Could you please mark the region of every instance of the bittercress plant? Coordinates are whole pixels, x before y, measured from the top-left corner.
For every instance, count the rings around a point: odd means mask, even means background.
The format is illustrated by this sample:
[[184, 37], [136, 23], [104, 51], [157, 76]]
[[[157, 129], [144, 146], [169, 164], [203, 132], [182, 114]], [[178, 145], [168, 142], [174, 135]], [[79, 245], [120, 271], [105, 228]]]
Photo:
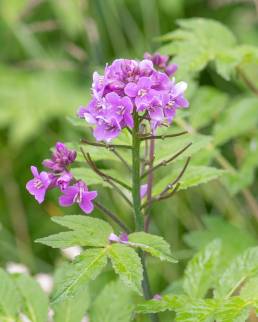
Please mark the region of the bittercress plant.
[[[251, 314], [258, 314], [258, 250], [252, 239], [221, 220], [208, 217], [204, 219], [205, 228], [185, 236], [186, 244], [199, 250], [187, 264], [182, 279], [177, 285], [177, 291], [165, 291], [160, 294], [153, 294], [148, 270], [153, 258], [168, 263], [169, 270], [178, 262], [167, 241], [161, 236], [150, 233], [152, 221], [152, 206], [170, 198], [177, 192], [218, 178], [231, 193], [241, 192], [253, 214], [257, 216], [254, 198], [248, 189], [256, 164], [257, 155], [254, 153], [246, 159], [239, 169], [234, 168], [223, 155], [222, 145], [237, 137], [244, 136], [257, 126], [257, 99], [250, 94], [233, 99], [227, 94], [211, 86], [198, 86], [198, 75], [208, 65], [227, 81], [238, 75], [250, 85], [242, 69], [247, 62], [258, 63], [258, 51], [256, 47], [238, 45], [235, 37], [223, 24], [206, 19], [179, 20], [179, 28], [161, 39], [167, 43], [161, 49], [161, 54], [145, 54], [144, 60], [118, 59], [105, 67], [103, 75], [95, 72], [93, 76], [90, 102], [77, 110], [78, 119], [71, 122], [83, 128], [92, 127], [93, 138], [86, 129], [80, 142], [67, 143], [57, 142], [50, 159], [43, 160], [44, 171], [39, 172], [35, 166], [31, 167], [33, 178], [27, 183], [26, 189], [41, 204], [52, 189], [59, 190], [59, 204], [63, 207], [76, 206], [80, 214], [51, 217], [53, 222], [66, 228], [59, 233], [37, 239], [37, 243], [60, 249], [81, 246], [81, 252], [72, 262], [62, 264], [56, 271], [54, 289], [49, 298], [31, 276], [22, 274], [11, 275], [0, 269], [0, 320], [4, 322], [22, 322], [25, 316], [32, 322], [60, 321], [81, 322], [86, 313], [91, 322], [161, 321], [163, 312], [170, 311], [169, 321], [192, 322], [245, 322]], [[111, 189], [122, 206], [123, 213], [117, 213], [107, 207], [101, 195], [102, 188]], [[94, 286], [108, 273], [110, 277], [96, 293]], [[185, 95], [188, 84], [185, 80], [189, 82], [190, 110], [185, 110], [189, 105]], [[103, 215], [102, 219], [95, 217], [95, 208]], [[207, 129], [215, 120], [215, 125], [208, 134]], [[212, 166], [216, 161], [223, 169]]]

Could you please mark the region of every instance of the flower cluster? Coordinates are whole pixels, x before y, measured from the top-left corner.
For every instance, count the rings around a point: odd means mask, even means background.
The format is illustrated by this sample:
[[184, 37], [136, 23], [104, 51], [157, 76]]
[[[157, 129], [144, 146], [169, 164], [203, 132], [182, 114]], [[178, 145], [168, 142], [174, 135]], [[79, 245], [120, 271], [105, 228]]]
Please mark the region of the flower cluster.
[[92, 212], [93, 208], [92, 200], [96, 198], [98, 192], [94, 191], [88, 191], [87, 185], [81, 181], [76, 182], [69, 170], [69, 166], [76, 160], [76, 152], [68, 149], [63, 143], [57, 142], [51, 159], [44, 160], [43, 164], [49, 171], [43, 171], [39, 173], [37, 168], [35, 166], [31, 166], [31, 170], [34, 178], [27, 183], [26, 188], [29, 192], [40, 203], [44, 202], [46, 191], [53, 188], [57, 188], [64, 194], [59, 197], [59, 203], [61, 206], [68, 207], [75, 203], [78, 203], [81, 209], [86, 213]]
[[153, 130], [165, 122], [171, 123], [178, 108], [188, 107], [188, 102], [183, 95], [188, 85], [184, 82], [177, 83], [169, 78], [176, 71], [177, 67], [175, 64], [168, 65], [168, 57], [157, 54], [153, 55], [145, 54], [146, 59], [141, 61], [122, 59], [115, 60], [111, 65], [107, 65], [103, 75], [99, 75], [96, 71], [93, 75], [92, 94], [92, 99], [86, 107], [81, 107], [78, 112], [78, 116], [85, 119], [89, 123], [94, 125], [94, 135], [97, 141], [103, 140], [108, 142], [117, 137], [123, 128], [133, 128], [134, 124], [133, 113], [135, 111], [145, 119], [150, 122]]

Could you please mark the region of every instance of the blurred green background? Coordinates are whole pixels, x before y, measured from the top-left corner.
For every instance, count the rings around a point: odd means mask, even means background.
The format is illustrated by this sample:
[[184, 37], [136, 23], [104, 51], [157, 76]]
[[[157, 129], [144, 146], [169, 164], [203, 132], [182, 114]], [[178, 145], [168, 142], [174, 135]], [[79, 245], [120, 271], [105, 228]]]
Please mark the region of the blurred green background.
[[[240, 42], [257, 45], [258, 41], [258, 32], [257, 13], [254, 1], [205, 0], [0, 0], [0, 40], [1, 44], [0, 59], [0, 174], [1, 181], [0, 194], [0, 261], [3, 266], [9, 261], [22, 262], [29, 266], [32, 272], [51, 271], [58, 252], [33, 243], [36, 238], [48, 235], [58, 228], [48, 220], [51, 215], [60, 215], [65, 211], [58, 206], [55, 192], [49, 193], [46, 202], [40, 207], [25, 189], [25, 184], [31, 175], [29, 168], [31, 164], [40, 166], [42, 160], [49, 156], [49, 150], [57, 140], [66, 142], [79, 140], [83, 135], [83, 129], [74, 128], [68, 118], [74, 115], [79, 105], [87, 103], [92, 72], [97, 69], [101, 70], [105, 64], [119, 57], [141, 58], [146, 50], [152, 52], [159, 48], [158, 37], [174, 29], [178, 18], [203, 17], [215, 19], [227, 25], [235, 34]], [[171, 205], [171, 201], [166, 202], [161, 210], [154, 206], [155, 230], [171, 242], [179, 257], [186, 259], [193, 254], [182, 240], [185, 233], [204, 227], [202, 216], [211, 213], [216, 213], [248, 231], [252, 245], [255, 234], [255, 224], [239, 200], [234, 200], [225, 191], [219, 182], [212, 182], [186, 193], [180, 192]], [[164, 273], [163, 280], [169, 275], [180, 276], [183, 263]], [[210, 79], [204, 72], [201, 76], [202, 85], [210, 84]], [[215, 81], [223, 88], [231, 90], [230, 86], [221, 79]], [[111, 196], [115, 206], [120, 210], [113, 197], [104, 192], [104, 201]], [[234, 235], [234, 229], [226, 232], [232, 239]], [[221, 223], [217, 230], [223, 230]], [[216, 223], [209, 223], [213, 228]]]

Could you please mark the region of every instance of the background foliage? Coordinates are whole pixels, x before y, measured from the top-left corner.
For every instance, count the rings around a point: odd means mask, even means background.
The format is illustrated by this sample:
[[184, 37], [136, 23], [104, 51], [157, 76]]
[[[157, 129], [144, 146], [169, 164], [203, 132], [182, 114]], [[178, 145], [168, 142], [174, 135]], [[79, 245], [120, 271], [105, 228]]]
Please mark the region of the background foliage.
[[[0, 261], [4, 268], [9, 261], [24, 263], [34, 275], [39, 272], [53, 272], [53, 267], [64, 260], [58, 251], [33, 242], [37, 238], [61, 231], [59, 227], [50, 221], [48, 217], [64, 215], [65, 211], [56, 205], [54, 191], [42, 207], [30, 198], [24, 187], [30, 176], [29, 164], [39, 165], [42, 159], [48, 155], [49, 149], [57, 140], [73, 142], [90, 134], [74, 117], [77, 106], [87, 103], [92, 72], [117, 57], [141, 58], [145, 51], [159, 50], [174, 57], [174, 61], [181, 63], [177, 79], [187, 79], [190, 85], [187, 94], [190, 101], [190, 109], [177, 117], [175, 125], [187, 129], [192, 135], [191, 139], [195, 144], [189, 149], [193, 155], [190, 166], [181, 183], [181, 190], [172, 198], [160, 205], [153, 205], [151, 232], [162, 236], [172, 245], [173, 253], [180, 261], [176, 266], [148, 257], [153, 293], [188, 292], [193, 282], [187, 278], [200, 262], [188, 264], [182, 285], [182, 277], [187, 262], [193, 255], [216, 239], [221, 242], [220, 259], [216, 270], [219, 277], [231, 261], [247, 249], [257, 244], [258, 215], [257, 196], [258, 135], [257, 131], [258, 115], [257, 111], [258, 65], [257, 43], [258, 39], [257, 13], [253, 1], [194, 0], [190, 1], [178, 0], [78, 0], [74, 1], [44, 0], [12, 1], [2, 0], [0, 4], [0, 40], [3, 45], [0, 54], [0, 144], [1, 162], [0, 210], [1, 228], [0, 239]], [[122, 292], [111, 271], [107, 268], [103, 277], [97, 279], [91, 294], [99, 294], [90, 312], [94, 321], [103, 321], [103, 314], [97, 303], [103, 303], [112, 289]], [[165, 141], [157, 147], [157, 158], [161, 161], [189, 142], [189, 138], [179, 137], [171, 143]], [[105, 185], [101, 190], [104, 202], [127, 219], [123, 204]], [[153, 190], [158, 193], [163, 185], [169, 182], [182, 166], [183, 159], [160, 172], [160, 179]], [[107, 169], [120, 170], [110, 155], [97, 154], [95, 150], [94, 159], [100, 162], [103, 158], [107, 160], [102, 166]], [[198, 301], [202, 301], [207, 289], [200, 288], [196, 288], [194, 293]], [[223, 23], [229, 30], [216, 22], [190, 19], [195, 17], [209, 18]], [[85, 169], [84, 177], [98, 185], [98, 178], [90, 177]], [[248, 283], [243, 291], [243, 302], [249, 295]], [[127, 293], [118, 297], [128, 299], [125, 303], [132, 301], [131, 294]], [[16, 281], [17, 285], [29, 282], [21, 278]], [[63, 309], [59, 307], [60, 322], [62, 318]], [[130, 306], [124, 320], [131, 314]], [[186, 192], [183, 188], [196, 186]], [[31, 288], [38, 288], [31, 281]], [[86, 293], [84, 303], [87, 310]], [[20, 302], [19, 295], [14, 298]], [[206, 280], [205, 276], [196, 276]]]

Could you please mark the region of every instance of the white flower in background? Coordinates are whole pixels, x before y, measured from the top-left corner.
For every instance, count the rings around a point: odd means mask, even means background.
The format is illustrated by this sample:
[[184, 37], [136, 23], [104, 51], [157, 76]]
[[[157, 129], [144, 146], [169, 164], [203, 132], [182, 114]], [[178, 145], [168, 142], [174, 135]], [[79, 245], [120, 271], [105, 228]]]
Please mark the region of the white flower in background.
[[21, 322], [31, 322], [31, 321], [27, 316], [22, 313], [21, 313], [19, 317]]
[[67, 258], [70, 260], [72, 260], [82, 252], [82, 248], [78, 246], [72, 246], [74, 247], [69, 247], [61, 250], [62, 254]]
[[6, 271], [11, 274], [19, 273], [24, 274], [29, 274], [29, 272], [28, 268], [24, 265], [20, 263], [10, 262], [9, 261], [6, 265]]
[[53, 288], [53, 277], [51, 275], [43, 273], [40, 273], [35, 276], [36, 281], [37, 281], [40, 285], [44, 292], [47, 292], [45, 293], [50, 294]]
[[84, 318], [80, 321], [83, 322], [90, 322], [87, 316], [83, 317]]

